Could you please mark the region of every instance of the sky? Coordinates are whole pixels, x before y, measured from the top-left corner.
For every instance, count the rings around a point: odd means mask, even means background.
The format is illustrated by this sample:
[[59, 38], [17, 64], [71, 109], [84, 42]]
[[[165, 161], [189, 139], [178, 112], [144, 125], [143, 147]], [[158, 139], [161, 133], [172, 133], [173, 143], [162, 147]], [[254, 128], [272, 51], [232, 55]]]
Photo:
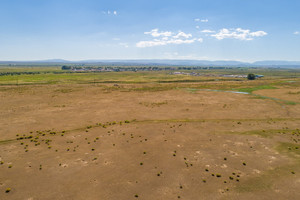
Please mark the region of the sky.
[[0, 61], [16, 61], [54, 59], [79, 60], [139, 59], [184, 59], [207, 60], [233, 60], [251, 62], [262, 60], [279, 60], [300, 61], [300, 0], [125, 0], [0, 0]]

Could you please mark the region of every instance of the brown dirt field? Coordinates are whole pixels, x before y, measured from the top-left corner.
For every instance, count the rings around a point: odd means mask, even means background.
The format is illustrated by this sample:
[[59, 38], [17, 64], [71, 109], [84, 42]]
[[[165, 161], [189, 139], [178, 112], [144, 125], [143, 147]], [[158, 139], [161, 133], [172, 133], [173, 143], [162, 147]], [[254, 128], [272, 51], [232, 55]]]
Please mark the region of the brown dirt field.
[[[120, 85], [121, 88], [111, 85], [75, 85], [64, 85], [5, 86], [0, 89], [0, 199], [50, 199], [180, 199], [300, 199], [300, 129], [300, 104], [292, 105], [284, 105], [270, 99], [258, 99], [250, 95], [208, 91], [190, 91], [186, 89], [174, 89], [158, 91], [144, 90], [133, 90], [135, 85]], [[279, 89], [254, 91], [257, 94], [292, 101], [300, 102], [297, 88], [283, 88]], [[12, 189], [6, 193], [7, 187]]]
[[261, 95], [267, 96], [275, 98], [284, 99], [286, 100], [300, 102], [300, 89], [288, 88], [283, 88], [281, 89], [277, 89], [267, 90], [257, 91], [254, 93]]

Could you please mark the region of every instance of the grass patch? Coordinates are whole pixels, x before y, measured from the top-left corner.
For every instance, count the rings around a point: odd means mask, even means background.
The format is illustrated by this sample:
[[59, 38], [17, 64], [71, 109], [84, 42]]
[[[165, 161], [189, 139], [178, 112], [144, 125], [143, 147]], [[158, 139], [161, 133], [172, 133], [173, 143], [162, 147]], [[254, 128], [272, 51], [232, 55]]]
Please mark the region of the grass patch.
[[275, 172], [269, 172], [267, 173], [262, 175], [258, 177], [252, 178], [245, 181], [241, 184], [238, 184], [235, 189], [236, 191], [241, 192], [250, 192], [263, 191], [270, 190], [272, 187], [272, 178], [271, 174], [275, 174]]
[[300, 91], [296, 92], [290, 92], [292, 91], [288, 92], [288, 94], [293, 95], [299, 95], [300, 93]]
[[244, 135], [255, 135], [266, 138], [270, 138], [278, 134], [284, 134], [282, 133], [289, 135], [293, 132], [298, 130], [296, 129], [297, 130], [291, 129], [287, 130], [277, 129], [274, 129], [270, 130], [257, 130], [241, 132], [225, 132], [225, 134], [229, 134]]
[[62, 89], [58, 89], [53, 92], [66, 93], [70, 93], [74, 91], [73, 89], [69, 88], [66, 88]]
[[300, 161], [300, 146], [299, 144], [295, 144], [291, 143], [281, 142], [276, 148], [276, 149], [278, 152], [287, 154], [288, 156], [296, 159], [299, 161]]
[[9, 140], [4, 140], [0, 141], [0, 145], [2, 145], [12, 142], [17, 141], [14, 139], [7, 139]]
[[272, 86], [264, 85], [266, 86], [261, 86], [250, 88], [244, 88], [238, 89], [238, 91], [231, 90], [231, 91], [222, 90], [210, 89], [203, 89], [187, 88], [187, 91], [191, 93], [195, 93], [198, 91], [204, 91], [221, 92], [236, 93], [240, 93], [252, 95], [253, 98], [256, 99], [267, 99], [272, 100], [278, 103], [283, 104], [290, 105], [294, 105], [298, 104], [297, 102], [289, 101], [281, 99], [270, 97], [254, 94], [252, 92], [257, 90], [266, 89], [278, 89]]
[[289, 105], [294, 105], [299, 104], [297, 102], [289, 101], [284, 101], [284, 104]]
[[[299, 121], [300, 119], [300, 118], [281, 118], [263, 119], [254, 119], [248, 118], [250, 119], [163, 119], [137, 120], [133, 122], [136, 123], [185, 123], [196, 123], [215, 122], [235, 122], [239, 121], [244, 122], [260, 122], [279, 121]], [[275, 131], [279, 131], [281, 130], [277, 130]], [[231, 133], [232, 135], [232, 132]]]
[[143, 105], [147, 107], [160, 107], [162, 105], [168, 104], [168, 102], [167, 101], [164, 101], [160, 102], [141, 102], [138, 104]]
[[241, 184], [236, 185], [235, 191], [242, 193], [247, 192], [255, 192], [272, 190], [272, 189], [274, 182], [278, 181], [283, 177], [287, 178], [294, 175], [293, 174], [292, 172], [296, 173], [293, 170], [298, 168], [299, 162], [297, 162], [297, 164], [281, 166], [274, 169], [265, 171], [262, 175], [244, 180]]
[[269, 131], [261, 130], [256, 130], [252, 131], [238, 132], [226, 132], [226, 134], [230, 134], [243, 135], [255, 135], [260, 136], [266, 138], [272, 137], [274, 134], [278, 133], [278, 130], [267, 130]]
[[279, 152], [288, 155], [289, 157], [294, 159], [294, 161], [297, 160], [293, 164], [282, 166], [276, 168], [271, 170], [268, 170], [261, 175], [257, 177], [251, 178], [247, 180], [243, 181], [243, 183], [236, 186], [235, 190], [239, 192], [251, 192], [262, 191], [271, 190], [274, 182], [281, 179], [282, 177], [287, 178], [294, 175], [295, 171], [294, 170], [299, 168], [300, 158], [300, 151], [299, 149], [300, 145], [298, 144], [294, 144], [290, 143], [280, 142], [276, 148], [275, 149]]
[[258, 86], [249, 88], [241, 88], [237, 90], [240, 92], [246, 92], [251, 94], [253, 92], [258, 90], [271, 89], [279, 89], [275, 87], [270, 85], [260, 85], [262, 86]]

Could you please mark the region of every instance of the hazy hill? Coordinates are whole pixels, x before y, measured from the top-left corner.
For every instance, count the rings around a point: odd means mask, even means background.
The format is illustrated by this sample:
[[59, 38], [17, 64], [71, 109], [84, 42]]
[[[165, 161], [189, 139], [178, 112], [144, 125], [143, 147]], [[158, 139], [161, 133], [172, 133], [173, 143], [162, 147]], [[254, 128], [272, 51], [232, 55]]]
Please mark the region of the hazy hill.
[[254, 66], [261, 67], [296, 67], [296, 68], [300, 67], [300, 61], [257, 61], [252, 63], [229, 60], [228, 61], [222, 60], [213, 61], [205, 60], [182, 60], [160, 59], [148, 59], [126, 60], [91, 60], [71, 61], [60, 59], [51, 59], [49, 60], [23, 61], [0, 61], [0, 64], [5, 65], [7, 64], [12, 65], [69, 65], [73, 64], [84, 65], [84, 64], [91, 65], [126, 65], [130, 66], [139, 65], [158, 65], [193, 66], [231, 66], [236, 67], [251, 66], [256, 67]]

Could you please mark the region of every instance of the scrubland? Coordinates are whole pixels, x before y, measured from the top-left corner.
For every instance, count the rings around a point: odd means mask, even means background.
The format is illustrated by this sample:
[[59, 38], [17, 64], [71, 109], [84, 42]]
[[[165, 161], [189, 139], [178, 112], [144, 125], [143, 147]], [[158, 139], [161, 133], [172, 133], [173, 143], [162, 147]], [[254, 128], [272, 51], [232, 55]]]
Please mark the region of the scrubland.
[[[175, 76], [166, 71], [158, 72], [136, 72], [70, 73], [54, 74], [60, 69], [48, 67], [47, 73], [0, 76], [0, 199], [146, 199], [150, 200], [157, 199], [300, 199], [300, 79], [300, 70], [263, 69], [199, 70], [200, 73], [219, 74], [223, 73], [238, 74], [253, 72], [266, 75], [262, 79], [253, 80], [199, 76]], [[21, 71], [26, 69], [20, 68], [2, 68], [0, 71]], [[41, 68], [32, 68], [34, 72]]]

